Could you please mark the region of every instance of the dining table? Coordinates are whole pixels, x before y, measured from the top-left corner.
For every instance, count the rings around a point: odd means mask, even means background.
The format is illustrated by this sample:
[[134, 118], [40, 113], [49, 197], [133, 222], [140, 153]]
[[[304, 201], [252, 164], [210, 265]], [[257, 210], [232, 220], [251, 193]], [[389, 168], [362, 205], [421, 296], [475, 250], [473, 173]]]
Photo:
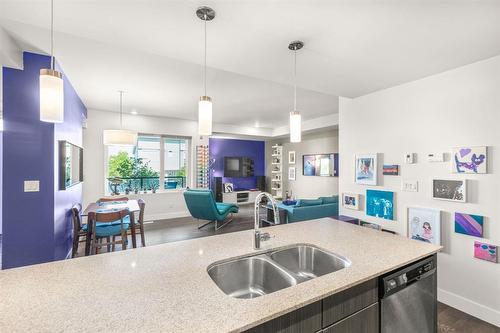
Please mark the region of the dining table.
[[82, 213], [82, 217], [87, 217], [87, 224], [88, 224], [86, 237], [85, 254], [87, 257], [90, 253], [90, 248], [92, 232], [92, 220], [95, 216], [96, 213], [101, 213], [114, 212], [126, 209], [128, 209], [130, 216], [130, 223], [132, 243], [133, 248], [136, 248], [137, 244], [136, 239], [136, 233], [134, 213], [140, 212], [140, 208], [138, 200], [131, 199], [133, 200], [122, 200], [112, 201], [94, 202], [90, 203]]

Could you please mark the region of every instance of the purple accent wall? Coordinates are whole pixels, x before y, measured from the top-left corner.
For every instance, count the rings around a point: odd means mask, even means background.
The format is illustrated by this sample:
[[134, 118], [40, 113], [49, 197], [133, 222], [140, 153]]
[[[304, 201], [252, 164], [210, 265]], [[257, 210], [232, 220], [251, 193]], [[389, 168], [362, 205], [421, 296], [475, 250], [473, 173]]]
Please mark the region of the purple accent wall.
[[[3, 148], [2, 219], [3, 225], [2, 254], [2, 268], [9, 268], [45, 262], [65, 258], [71, 247], [71, 235], [67, 236], [70, 225], [67, 214], [74, 203], [81, 202], [81, 185], [68, 191], [58, 192], [56, 160], [58, 156], [57, 140], [66, 139], [80, 145], [82, 141], [82, 118], [86, 113], [86, 109], [65, 75], [63, 75], [65, 88], [65, 122], [61, 124], [44, 123], [39, 120], [39, 69], [50, 67], [50, 57], [26, 52], [23, 54], [24, 66], [23, 70], [3, 68], [3, 89], [4, 117]], [[40, 192], [24, 193], [24, 180], [40, 180]]]
[[[235, 189], [252, 189], [257, 187], [256, 176], [265, 176], [265, 142], [263, 141], [246, 140], [211, 138], [209, 140], [209, 148], [210, 160], [214, 159], [215, 161], [212, 167], [212, 177], [223, 177], [223, 182], [224, 183], [229, 182], [234, 184]], [[224, 157], [234, 157], [239, 156], [252, 158], [254, 161], [254, 177], [236, 178], [228, 178], [224, 177]]]

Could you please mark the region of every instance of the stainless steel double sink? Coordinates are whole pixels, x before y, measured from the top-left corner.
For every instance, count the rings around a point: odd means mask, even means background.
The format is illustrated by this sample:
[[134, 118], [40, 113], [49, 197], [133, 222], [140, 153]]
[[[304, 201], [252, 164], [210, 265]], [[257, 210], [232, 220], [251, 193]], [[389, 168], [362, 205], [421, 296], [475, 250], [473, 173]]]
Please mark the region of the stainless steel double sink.
[[254, 255], [221, 261], [210, 265], [207, 270], [209, 275], [219, 288], [226, 294], [235, 298], [248, 299], [257, 297], [277, 291], [317, 277], [343, 269], [351, 264], [349, 260], [341, 256], [308, 244], [296, 244]]

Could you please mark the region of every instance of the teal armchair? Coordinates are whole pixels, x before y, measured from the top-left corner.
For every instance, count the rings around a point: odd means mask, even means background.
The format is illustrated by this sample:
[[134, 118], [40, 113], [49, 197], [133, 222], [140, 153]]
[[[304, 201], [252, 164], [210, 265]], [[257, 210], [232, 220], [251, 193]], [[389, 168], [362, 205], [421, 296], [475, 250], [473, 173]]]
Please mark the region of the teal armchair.
[[[199, 229], [213, 222], [215, 223], [215, 231], [223, 227], [232, 221], [232, 213], [238, 213], [238, 205], [226, 203], [216, 203], [212, 193], [210, 190], [195, 190], [189, 189], [184, 192], [185, 201], [189, 211], [195, 219], [210, 221], [198, 227]], [[217, 223], [223, 223], [220, 225]]]

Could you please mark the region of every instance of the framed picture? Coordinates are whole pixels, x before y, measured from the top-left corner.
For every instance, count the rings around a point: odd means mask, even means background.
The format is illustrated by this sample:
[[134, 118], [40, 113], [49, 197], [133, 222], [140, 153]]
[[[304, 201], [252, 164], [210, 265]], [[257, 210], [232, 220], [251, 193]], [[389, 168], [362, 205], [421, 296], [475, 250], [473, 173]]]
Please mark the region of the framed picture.
[[355, 183], [359, 184], [370, 185], [377, 185], [377, 154], [365, 154], [361, 155], [355, 155]]
[[422, 208], [409, 207], [408, 210], [408, 228], [409, 238], [438, 245], [441, 243], [441, 212], [437, 210]]
[[496, 263], [498, 259], [498, 254], [497, 247], [494, 245], [481, 242], [475, 240], [474, 245], [474, 257], [478, 259], [484, 260]]
[[294, 167], [289, 167], [288, 172], [288, 179], [291, 180], [296, 180], [296, 168]]
[[484, 217], [482, 216], [469, 214], [459, 213], [455, 213], [454, 217], [455, 227], [455, 232], [471, 236], [479, 237], [483, 237], [483, 227]]
[[394, 220], [394, 192], [387, 191], [373, 190], [366, 190], [366, 213], [367, 215], [389, 220]]
[[360, 226], [361, 226], [381, 231], [381, 226], [375, 223], [372, 223], [364, 221], [360, 221]]
[[470, 173], [483, 174], [487, 173], [487, 146], [482, 146], [480, 147], [463, 147], [453, 148], [452, 153], [451, 160], [453, 173]]
[[296, 156], [295, 151], [289, 151], [288, 154], [288, 163], [291, 164], [295, 164], [296, 162], [295, 163], [296, 159]]
[[452, 180], [434, 179], [432, 189], [433, 187], [433, 198], [435, 199], [452, 201], [461, 202], [466, 202], [467, 195], [466, 186], [466, 180]]
[[383, 165], [383, 175], [392, 175], [396, 176], [399, 175], [399, 165]]
[[349, 209], [358, 210], [359, 208], [359, 194], [355, 194], [345, 193], [343, 195], [343, 205], [344, 207]]
[[303, 156], [303, 176], [323, 176], [338, 177], [338, 153], [332, 153], [330, 154], [304, 155]]

